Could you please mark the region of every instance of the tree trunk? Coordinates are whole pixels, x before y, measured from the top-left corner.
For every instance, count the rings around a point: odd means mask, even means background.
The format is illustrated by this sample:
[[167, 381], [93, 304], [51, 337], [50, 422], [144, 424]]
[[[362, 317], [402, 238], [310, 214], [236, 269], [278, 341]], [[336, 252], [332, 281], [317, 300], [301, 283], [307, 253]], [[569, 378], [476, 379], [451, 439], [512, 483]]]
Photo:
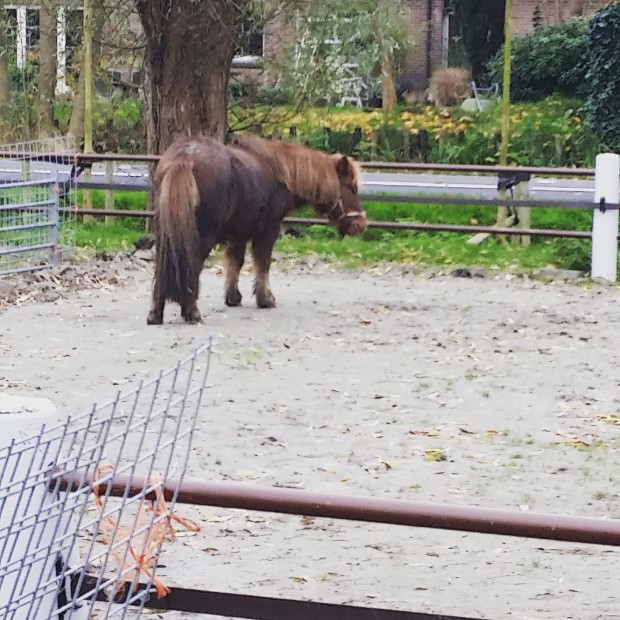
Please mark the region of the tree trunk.
[[227, 89], [232, 61], [243, 15], [250, 0], [213, 0], [198, 2], [191, 0], [137, 0], [137, 7], [147, 39], [146, 64], [147, 149], [149, 153], [162, 153], [177, 137], [198, 134], [209, 135], [224, 142], [227, 134]]
[[[76, 144], [80, 149], [84, 139], [84, 116], [85, 94], [85, 87], [83, 65], [84, 52], [83, 51], [83, 42], [81, 42], [79, 51], [76, 56], [76, 60], [79, 64], [80, 70], [76, 88], [74, 94], [72, 104], [72, 111], [67, 134], [75, 137]], [[93, 43], [92, 47], [93, 61], [93, 73], [95, 76], [101, 54], [101, 43], [105, 21], [107, 16], [106, 2], [97, 1], [93, 3]]]
[[55, 132], [53, 121], [53, 108], [55, 97], [55, 92], [57, 61], [57, 6], [55, 1], [47, 0], [41, 3], [40, 13], [39, 64], [37, 112], [38, 120], [38, 138], [51, 137]]
[[382, 82], [382, 110], [389, 113], [397, 104], [397, 99], [392, 62], [392, 56], [388, 48], [388, 46], [383, 34], [381, 19], [382, 15], [378, 9], [372, 20], [374, 34], [379, 45], [380, 57], [380, 70]]
[[[8, 140], [10, 133], [10, 127], [6, 124], [7, 113], [10, 103], [10, 81], [7, 60], [7, 54], [0, 54], [0, 140]], [[0, 50], [6, 49], [7, 42], [6, 31], [6, 23], [4, 9], [4, 0], [0, 0]]]
[[[84, 137], [84, 116], [85, 92], [84, 71], [81, 69], [78, 77], [77, 84], [75, 88], [72, 100], [72, 110], [67, 133], [75, 138], [76, 147], [81, 150]], [[83, 47], [82, 44], [76, 55], [76, 59], [80, 64], [80, 68], [83, 64]]]
[[387, 112], [393, 110], [397, 104], [397, 98], [393, 72], [389, 59], [384, 58], [381, 69], [382, 77], [382, 109]]

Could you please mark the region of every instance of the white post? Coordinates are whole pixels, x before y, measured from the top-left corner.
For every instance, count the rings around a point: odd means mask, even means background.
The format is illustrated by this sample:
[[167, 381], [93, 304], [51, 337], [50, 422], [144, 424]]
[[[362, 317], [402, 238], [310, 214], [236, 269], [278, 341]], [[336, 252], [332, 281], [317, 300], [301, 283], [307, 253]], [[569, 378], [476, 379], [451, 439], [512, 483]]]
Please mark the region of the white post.
[[24, 69], [26, 64], [27, 40], [27, 10], [26, 6], [19, 6], [16, 10], [16, 20], [17, 24], [16, 41], [16, 61], [18, 69]]
[[450, 31], [450, 13], [446, 11], [444, 14], [442, 28], [442, 67], [448, 67], [449, 61], [449, 43], [450, 39], [449, 35]]
[[71, 92], [66, 82], [66, 11], [66, 7], [59, 7], [57, 14], [57, 66], [56, 87], [55, 91], [57, 95], [64, 95]]
[[[593, 214], [591, 264], [591, 278], [605, 280], [611, 282], [616, 282], [618, 244], [617, 242], [619, 214], [617, 209], [602, 209], [595, 206]], [[608, 204], [618, 204], [620, 200], [620, 155], [607, 153], [597, 155], [595, 167], [595, 191], [594, 202], [599, 206], [602, 198]]]
[[[0, 515], [0, 617], [15, 620], [48, 620], [57, 608], [57, 579], [55, 575], [55, 566], [58, 555], [65, 556], [68, 544], [57, 539], [71, 528], [70, 520], [66, 514], [59, 514], [58, 503], [52, 508], [55, 498], [49, 490], [48, 470], [55, 464], [60, 448], [58, 433], [46, 434], [42, 427], [53, 428], [60, 422], [55, 406], [47, 399], [0, 393]], [[71, 618], [85, 620], [87, 616], [81, 610]]]

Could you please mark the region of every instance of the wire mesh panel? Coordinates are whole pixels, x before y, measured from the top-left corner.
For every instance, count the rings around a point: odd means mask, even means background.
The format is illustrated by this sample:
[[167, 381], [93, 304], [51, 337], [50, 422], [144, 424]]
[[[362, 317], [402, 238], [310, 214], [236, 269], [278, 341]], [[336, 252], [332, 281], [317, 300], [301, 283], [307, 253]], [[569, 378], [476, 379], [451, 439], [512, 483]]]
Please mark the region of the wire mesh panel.
[[[4, 620], [87, 620], [96, 609], [98, 618], [125, 618], [131, 608], [141, 610], [145, 599], [155, 588], [159, 596], [167, 593], [167, 588], [156, 580], [155, 569], [162, 542], [174, 537], [174, 525], [181, 520], [172, 513], [178, 488], [170, 488], [169, 479], [181, 480], [186, 467], [197, 416], [208, 373], [210, 348], [208, 343], [170, 370], [101, 406], [96, 406], [88, 413], [42, 430], [38, 435], [16, 440], [0, 451], [0, 617]], [[112, 477], [127, 474], [131, 481], [144, 480], [141, 491], [132, 495], [127, 488], [120, 499], [110, 496]]]
[[63, 248], [69, 248], [75, 245], [75, 214], [73, 208], [76, 200], [72, 167], [74, 159], [74, 138], [65, 137], [10, 144], [0, 146], [0, 273], [5, 273], [38, 269], [49, 267], [60, 258]]

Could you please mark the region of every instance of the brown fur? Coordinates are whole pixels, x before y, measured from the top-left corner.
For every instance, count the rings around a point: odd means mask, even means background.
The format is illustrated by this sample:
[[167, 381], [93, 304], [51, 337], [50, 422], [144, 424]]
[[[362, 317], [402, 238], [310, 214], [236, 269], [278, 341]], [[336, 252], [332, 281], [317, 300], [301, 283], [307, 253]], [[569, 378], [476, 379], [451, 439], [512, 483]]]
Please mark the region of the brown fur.
[[349, 157], [328, 155], [302, 146], [250, 137], [240, 138], [227, 147], [207, 137], [181, 138], [168, 148], [160, 159], [155, 173], [156, 257], [152, 304], [147, 323], [161, 324], [166, 300], [179, 302], [184, 319], [189, 322], [200, 321], [200, 313], [197, 306], [200, 273], [204, 262], [216, 243], [226, 243], [225, 301], [228, 306], [240, 305], [241, 297], [238, 287], [239, 274], [245, 258], [246, 244], [251, 243], [256, 278], [254, 290], [258, 307], [275, 307], [275, 299], [269, 287], [269, 271], [273, 246], [279, 235], [281, 221], [286, 214], [303, 204], [311, 204], [344, 234], [359, 235], [368, 224], [358, 198], [359, 168]]
[[[191, 160], [183, 159], [177, 159], [170, 161], [164, 160], [163, 165], [157, 169], [156, 182], [159, 182], [158, 199], [159, 207], [156, 211], [157, 248], [155, 269], [162, 295], [183, 305], [195, 293], [201, 266], [194, 258], [199, 253], [200, 241], [195, 222], [195, 210], [200, 202], [200, 198], [194, 175], [194, 167]], [[174, 204], [174, 209], [168, 207]]]
[[[294, 143], [266, 140], [253, 136], [243, 136], [233, 141], [233, 146], [237, 145], [268, 162], [275, 175], [287, 188], [294, 195], [301, 201], [316, 205], [331, 204], [337, 201], [340, 196], [340, 183], [334, 164], [344, 156], [338, 154], [331, 155]], [[345, 157], [350, 167], [350, 172], [355, 189], [357, 191], [360, 176], [359, 167], [351, 158]]]

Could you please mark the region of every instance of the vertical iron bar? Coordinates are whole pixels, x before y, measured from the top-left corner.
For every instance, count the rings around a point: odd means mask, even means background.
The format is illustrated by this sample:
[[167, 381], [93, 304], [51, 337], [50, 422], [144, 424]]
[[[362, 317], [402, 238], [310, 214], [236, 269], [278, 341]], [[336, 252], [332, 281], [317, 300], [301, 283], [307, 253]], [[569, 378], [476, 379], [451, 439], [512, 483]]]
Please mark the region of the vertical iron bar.
[[58, 180], [58, 172], [56, 172], [56, 179], [54, 184], [50, 186], [53, 202], [50, 208], [50, 219], [51, 225], [49, 229], [49, 242], [52, 244], [50, 250], [50, 261], [52, 266], [56, 266], [60, 263], [59, 238], [60, 210], [59, 211], [60, 193], [60, 188]]

